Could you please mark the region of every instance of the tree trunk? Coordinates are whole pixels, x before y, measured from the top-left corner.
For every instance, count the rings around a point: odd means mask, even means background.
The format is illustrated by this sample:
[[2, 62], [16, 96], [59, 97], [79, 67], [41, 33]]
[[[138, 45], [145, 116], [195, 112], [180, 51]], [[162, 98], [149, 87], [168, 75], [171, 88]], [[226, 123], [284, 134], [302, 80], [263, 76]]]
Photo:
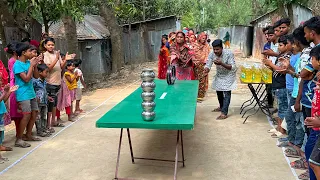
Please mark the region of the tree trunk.
[[64, 25], [66, 41], [67, 41], [67, 52], [69, 52], [69, 54], [74, 53], [78, 54], [78, 43], [77, 34], [76, 23], [71, 16], [64, 16], [62, 19]]
[[122, 33], [123, 31], [118, 22], [115, 15], [113, 8], [108, 5], [103, 1], [99, 1], [98, 3], [100, 14], [104, 19], [105, 20], [105, 24], [107, 28], [110, 32], [111, 40], [111, 45], [112, 51], [111, 49], [112, 65], [112, 72], [117, 72], [123, 66], [124, 60], [124, 52], [122, 43]]
[[295, 23], [294, 19], [293, 4], [291, 3], [287, 5], [288, 12], [288, 16], [291, 21], [290, 27], [291, 33], [294, 29], [294, 25]]

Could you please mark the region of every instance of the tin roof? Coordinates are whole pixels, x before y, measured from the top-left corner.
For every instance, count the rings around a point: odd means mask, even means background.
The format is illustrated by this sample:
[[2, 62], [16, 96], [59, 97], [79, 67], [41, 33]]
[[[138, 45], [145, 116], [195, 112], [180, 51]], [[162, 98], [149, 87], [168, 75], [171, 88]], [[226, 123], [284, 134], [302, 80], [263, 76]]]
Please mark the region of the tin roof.
[[[260, 19], [267, 15], [272, 13], [278, 10], [278, 8], [275, 9], [270, 11], [254, 19], [250, 22], [250, 24], [254, 24], [255, 23]], [[303, 7], [309, 10], [310, 11], [312, 11], [312, 9], [303, 5], [296, 3], [295, 4], [295, 5]]]
[[[83, 40], [90, 39], [94, 40], [99, 39], [105, 39], [110, 37], [110, 33], [108, 29], [106, 27], [104, 23], [104, 19], [100, 16], [96, 15], [85, 15], [84, 19], [82, 22], [78, 22], [77, 25], [77, 34], [78, 40]], [[56, 38], [59, 37], [64, 37], [65, 35], [65, 31], [62, 20], [57, 22], [57, 23], [52, 24], [49, 28], [49, 34]]]
[[[131, 25], [143, 23], [155, 21], [160, 20], [172, 18], [177, 18], [178, 19], [180, 18], [175, 15], [168, 15], [170, 16], [166, 16], [153, 19], [149, 19], [144, 21], [132, 22]], [[124, 24], [121, 26], [129, 26], [129, 24]]]

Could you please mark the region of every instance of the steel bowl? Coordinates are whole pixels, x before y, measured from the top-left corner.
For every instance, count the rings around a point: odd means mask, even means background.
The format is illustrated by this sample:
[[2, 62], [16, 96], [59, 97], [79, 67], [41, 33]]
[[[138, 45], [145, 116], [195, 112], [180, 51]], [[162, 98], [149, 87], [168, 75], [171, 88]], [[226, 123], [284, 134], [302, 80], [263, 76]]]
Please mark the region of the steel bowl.
[[153, 92], [143, 92], [141, 95], [142, 100], [145, 101], [153, 101], [155, 98], [156, 94]]
[[166, 78], [167, 80], [168, 85], [173, 85], [175, 83], [176, 77], [176, 71], [175, 66], [171, 65], [170, 65], [167, 70]]
[[140, 76], [143, 82], [144, 81], [150, 82], [153, 81], [155, 78], [155, 74], [153, 70], [154, 69], [143, 69], [141, 74]]
[[142, 114], [142, 119], [146, 121], [151, 121], [155, 119], [156, 115], [156, 113], [154, 112], [147, 112], [146, 111], [142, 112], [141, 116]]
[[145, 101], [141, 103], [141, 105], [144, 111], [150, 112], [154, 111], [155, 107], [156, 107], [156, 103], [152, 101], [151, 102]]
[[149, 82], [145, 81], [143, 83], [142, 81], [141, 88], [142, 88], [144, 92], [153, 92], [156, 86], [155, 82], [151, 81], [153, 82]]

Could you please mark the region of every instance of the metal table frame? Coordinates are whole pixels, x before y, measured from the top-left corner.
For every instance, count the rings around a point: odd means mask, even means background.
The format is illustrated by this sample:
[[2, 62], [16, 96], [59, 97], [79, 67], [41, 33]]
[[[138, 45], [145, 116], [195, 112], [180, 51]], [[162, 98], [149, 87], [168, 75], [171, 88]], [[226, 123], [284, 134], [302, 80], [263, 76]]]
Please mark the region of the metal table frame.
[[[178, 162], [183, 164], [183, 167], [185, 167], [184, 149], [183, 144], [183, 139], [182, 130], [178, 130], [177, 133], [176, 149], [175, 156], [175, 160], [158, 159], [154, 158], [149, 158], [135, 157], [133, 154], [132, 142], [131, 139], [130, 132], [129, 128], [127, 128], [127, 132], [129, 143], [130, 148], [131, 160], [133, 164], [135, 163], [135, 159], [143, 160], [162, 161], [169, 162], [173, 162], [175, 163], [174, 174], [174, 180], [178, 179], [177, 178], [177, 172]], [[122, 144], [123, 130], [125, 128], [121, 128], [120, 133], [120, 138], [119, 143], [117, 160], [116, 167], [115, 176], [114, 180], [126, 180], [126, 178], [119, 178], [118, 175], [120, 159], [121, 145]], [[181, 141], [182, 161], [180, 161], [178, 160], [179, 156], [179, 147]]]
[[[267, 90], [265, 85], [267, 84], [263, 83], [247, 83], [248, 87], [252, 95], [250, 99], [244, 102], [240, 108], [240, 114], [242, 114], [242, 118], [246, 117], [243, 123], [244, 124], [247, 120], [248, 118], [256, 114], [260, 110], [269, 118], [273, 121], [274, 121], [272, 114], [268, 107], [268, 104], [264, 102], [267, 100]], [[254, 113], [250, 114], [245, 117], [246, 113], [256, 108], [257, 106], [258, 104], [258, 108], [257, 108]], [[258, 85], [255, 89], [253, 85], [253, 84], [257, 84]], [[253, 103], [254, 105], [254, 106], [250, 108], [249, 108]]]

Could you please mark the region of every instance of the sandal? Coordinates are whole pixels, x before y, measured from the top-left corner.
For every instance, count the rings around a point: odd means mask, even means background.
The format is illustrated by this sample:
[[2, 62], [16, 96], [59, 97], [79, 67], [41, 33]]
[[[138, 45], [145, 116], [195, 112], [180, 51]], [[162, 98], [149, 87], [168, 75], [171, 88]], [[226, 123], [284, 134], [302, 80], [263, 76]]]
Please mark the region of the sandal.
[[53, 125], [53, 127], [65, 127], [65, 125], [61, 123], [57, 123], [56, 125]]
[[47, 130], [51, 133], [55, 133], [55, 132], [54, 128], [50, 128]]
[[298, 178], [301, 180], [309, 180], [309, 172], [307, 169], [307, 171], [299, 175]]
[[211, 111], [214, 112], [221, 112], [221, 108], [219, 108], [221, 107], [217, 108]]
[[305, 158], [301, 158], [301, 159], [294, 161], [290, 163], [291, 168], [304, 170], [308, 169], [308, 164], [306, 167], [307, 162]]
[[15, 142], [15, 147], [27, 148], [32, 146], [31, 145], [21, 140], [20, 142]]
[[38, 132], [37, 135], [41, 137], [48, 137], [47, 134], [49, 134], [44, 131], [41, 132]]
[[281, 147], [286, 147], [290, 146], [289, 143], [289, 141], [283, 141], [285, 142], [281, 142], [276, 146]]
[[1, 157], [0, 160], [0, 164], [4, 164], [2, 163], [9, 161], [9, 159], [4, 157]]
[[24, 138], [26, 139], [23, 138], [24, 141], [41, 141], [41, 139], [33, 136], [30, 137], [32, 138]]
[[13, 151], [13, 149], [11, 147], [1, 146], [0, 147], [0, 151]]
[[270, 133], [274, 133], [279, 132], [275, 129], [271, 129], [266, 132]]
[[288, 149], [290, 148], [286, 149], [285, 154], [287, 157], [297, 158], [301, 158], [300, 154], [298, 154], [300, 153], [293, 149]]
[[228, 116], [226, 115], [221, 115], [217, 117], [216, 120], [222, 120], [227, 119]]
[[280, 132], [277, 132], [271, 135], [272, 138], [279, 138], [284, 136], [285, 135]]

